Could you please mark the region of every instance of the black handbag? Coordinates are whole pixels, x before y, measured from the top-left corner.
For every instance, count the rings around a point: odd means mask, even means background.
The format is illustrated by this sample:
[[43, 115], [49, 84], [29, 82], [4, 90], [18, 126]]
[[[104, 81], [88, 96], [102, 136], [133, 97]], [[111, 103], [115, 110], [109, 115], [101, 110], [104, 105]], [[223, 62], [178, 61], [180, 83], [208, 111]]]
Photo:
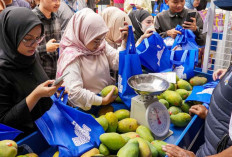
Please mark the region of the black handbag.
[[230, 138], [231, 137], [227, 134], [225, 134], [219, 142], [217, 146], [217, 153], [219, 153], [226, 149], [227, 147], [228, 142]]

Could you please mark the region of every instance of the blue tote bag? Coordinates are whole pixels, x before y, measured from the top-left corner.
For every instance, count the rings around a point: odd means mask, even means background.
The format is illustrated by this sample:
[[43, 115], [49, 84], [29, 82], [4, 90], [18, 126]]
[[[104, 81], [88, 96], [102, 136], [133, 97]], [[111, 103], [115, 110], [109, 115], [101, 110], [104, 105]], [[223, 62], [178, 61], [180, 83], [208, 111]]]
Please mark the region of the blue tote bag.
[[176, 28], [176, 30], [180, 31], [182, 34], [178, 34], [176, 37], [173, 45], [170, 59], [173, 65], [173, 71], [177, 73], [178, 77], [182, 79], [189, 79], [194, 76], [194, 67], [198, 62], [198, 46], [195, 40], [195, 36], [193, 32], [192, 31], [187, 29], [183, 29], [179, 24]]
[[164, 72], [171, 71], [172, 69], [172, 64], [170, 61], [170, 52], [166, 47], [166, 46], [162, 38], [158, 33], [154, 32], [149, 38], [145, 38], [137, 48], [137, 52], [139, 55], [140, 60], [142, 65], [152, 72]]
[[99, 136], [104, 133], [104, 131], [100, 124], [89, 114], [84, 113], [66, 105], [68, 99], [68, 95], [66, 94], [61, 102], [61, 98], [54, 95], [51, 97], [53, 100], [53, 105], [42, 117], [35, 121], [38, 128], [48, 143], [52, 146], [58, 146], [59, 152], [59, 157], [73, 157], [80, 156], [87, 151], [95, 147], [99, 148], [98, 147], [100, 144]]
[[214, 81], [209, 83], [208, 83], [202, 86], [194, 86], [192, 92], [185, 101], [197, 101], [205, 103], [210, 104], [210, 102], [213, 91], [217, 85], [219, 81]]
[[0, 123], [0, 141], [3, 140], [12, 140], [17, 137], [20, 133], [24, 133], [23, 132], [13, 128]]
[[163, 1], [160, 7], [160, 13], [164, 11], [169, 10], [169, 6], [165, 3], [165, 0], [163, 0]]
[[131, 98], [135, 96], [136, 96], [136, 94], [132, 88], [128, 85], [127, 81], [131, 76], [135, 75], [142, 74], [142, 70], [140, 60], [138, 55], [136, 52], [135, 43], [133, 33], [132, 26], [129, 26], [127, 43], [126, 48], [126, 50], [120, 52], [119, 55], [119, 63], [118, 78], [118, 82], [119, 96], [126, 105], [130, 108], [131, 104]]

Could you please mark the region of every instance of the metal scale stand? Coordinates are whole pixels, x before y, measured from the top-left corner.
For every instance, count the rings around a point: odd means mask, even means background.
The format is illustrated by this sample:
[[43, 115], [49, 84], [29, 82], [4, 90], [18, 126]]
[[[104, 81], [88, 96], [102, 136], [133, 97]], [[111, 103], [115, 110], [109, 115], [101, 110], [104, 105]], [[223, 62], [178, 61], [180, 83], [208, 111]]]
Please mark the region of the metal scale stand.
[[168, 89], [169, 85], [169, 83], [165, 80], [156, 76], [149, 74], [139, 74], [141, 75], [136, 75], [131, 77], [128, 79], [128, 83], [131, 88], [135, 90], [135, 91], [138, 95], [132, 98], [131, 103], [131, 112], [130, 117], [136, 119], [140, 125], [143, 125], [149, 128], [152, 132], [156, 140], [163, 140], [172, 135], [173, 133], [170, 129], [169, 131], [170, 125], [170, 117], [169, 113], [167, 109], [163, 104], [159, 102], [156, 96]]

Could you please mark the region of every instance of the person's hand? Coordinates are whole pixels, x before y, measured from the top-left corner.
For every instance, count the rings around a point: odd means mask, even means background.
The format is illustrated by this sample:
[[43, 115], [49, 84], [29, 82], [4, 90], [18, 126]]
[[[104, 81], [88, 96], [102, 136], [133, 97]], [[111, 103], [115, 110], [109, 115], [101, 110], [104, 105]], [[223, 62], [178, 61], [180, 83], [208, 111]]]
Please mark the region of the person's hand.
[[193, 113], [197, 115], [202, 119], [205, 119], [208, 113], [208, 109], [204, 106], [199, 104], [200, 105], [195, 105], [190, 108], [189, 111], [190, 114]]
[[227, 69], [219, 69], [213, 73], [213, 79], [214, 81], [218, 79], [220, 79], [224, 76], [227, 71]]
[[182, 26], [186, 29], [192, 30], [194, 33], [197, 29], [196, 20], [197, 19], [192, 17], [190, 18], [194, 21], [192, 22], [187, 22], [186, 20]]
[[155, 33], [155, 29], [153, 28], [148, 28], [142, 36], [143, 39], [150, 37], [153, 33], [154, 31]]
[[[61, 97], [62, 97], [66, 94], [68, 94], [69, 96], [70, 92], [66, 89], [65, 88], [64, 92], [63, 92]], [[60, 96], [60, 95], [61, 93], [63, 91], [58, 89], [56, 93], [59, 98]], [[61, 85], [61, 87], [66, 87], [62, 85]]]
[[129, 29], [128, 24], [127, 22], [124, 22], [124, 26], [119, 28], [120, 32], [120, 38], [122, 41], [122, 45], [126, 46], [124, 45], [127, 43], [128, 33], [128, 27]]
[[102, 98], [102, 105], [107, 105], [114, 101], [117, 97], [117, 95], [114, 95], [115, 88], [115, 86], [107, 96]]
[[62, 84], [64, 82], [62, 81], [58, 84], [54, 86], [52, 85], [53, 86], [49, 86], [55, 81], [53, 80], [49, 80], [39, 85], [35, 88], [33, 92], [34, 92], [35, 95], [39, 98], [45, 97], [49, 97], [53, 95]]
[[54, 43], [57, 41], [54, 39], [52, 39], [48, 41], [46, 45], [46, 51], [48, 52], [52, 52], [56, 51], [57, 47], [58, 49], [60, 44], [58, 43]]
[[176, 38], [177, 34], [181, 34], [181, 32], [176, 30], [175, 29], [175, 28], [172, 29], [167, 31], [167, 35], [173, 38], [174, 40]]
[[168, 156], [169, 157], [196, 157], [196, 155], [192, 152], [181, 148], [175, 145], [171, 144], [166, 144], [168, 145], [162, 146], [162, 150], [165, 151]]

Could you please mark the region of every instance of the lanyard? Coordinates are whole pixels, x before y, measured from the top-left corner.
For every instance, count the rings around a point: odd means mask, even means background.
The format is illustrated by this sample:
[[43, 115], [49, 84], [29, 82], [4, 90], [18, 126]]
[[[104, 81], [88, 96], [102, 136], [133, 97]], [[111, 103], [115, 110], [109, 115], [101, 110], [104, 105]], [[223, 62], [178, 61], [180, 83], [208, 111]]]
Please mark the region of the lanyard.
[[75, 9], [71, 6], [67, 0], [64, 0], [65, 2], [74, 13], [76, 13], [78, 10], [78, 2], [76, 0], [76, 4], [77, 8]]

